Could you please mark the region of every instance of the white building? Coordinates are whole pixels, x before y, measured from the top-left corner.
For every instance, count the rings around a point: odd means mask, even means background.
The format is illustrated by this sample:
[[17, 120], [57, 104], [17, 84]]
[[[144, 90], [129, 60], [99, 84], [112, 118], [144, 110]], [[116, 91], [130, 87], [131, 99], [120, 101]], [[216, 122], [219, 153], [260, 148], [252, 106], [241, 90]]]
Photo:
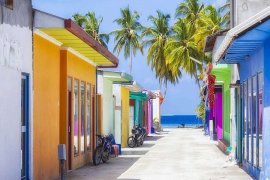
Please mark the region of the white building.
[[161, 123], [161, 109], [160, 107], [162, 103], [163, 98], [160, 90], [152, 90], [152, 91], [156, 96], [155, 100], [154, 98], [153, 101], [153, 120], [154, 122], [157, 121], [160, 123]]
[[0, 93], [0, 142], [1, 146], [0, 151], [0, 179], [7, 180], [30, 179], [32, 175], [32, 135], [31, 137], [33, 124], [32, 121], [32, 82], [32, 7], [31, 0], [11, 0], [9, 1], [0, 1], [0, 74], [1, 78]]

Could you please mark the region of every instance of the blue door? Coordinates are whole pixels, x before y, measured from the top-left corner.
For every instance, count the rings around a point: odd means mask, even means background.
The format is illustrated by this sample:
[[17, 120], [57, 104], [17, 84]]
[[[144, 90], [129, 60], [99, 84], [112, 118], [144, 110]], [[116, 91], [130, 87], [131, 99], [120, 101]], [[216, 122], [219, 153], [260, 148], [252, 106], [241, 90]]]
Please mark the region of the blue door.
[[29, 78], [27, 74], [22, 74], [21, 83], [21, 179], [24, 180], [28, 180], [29, 178]]

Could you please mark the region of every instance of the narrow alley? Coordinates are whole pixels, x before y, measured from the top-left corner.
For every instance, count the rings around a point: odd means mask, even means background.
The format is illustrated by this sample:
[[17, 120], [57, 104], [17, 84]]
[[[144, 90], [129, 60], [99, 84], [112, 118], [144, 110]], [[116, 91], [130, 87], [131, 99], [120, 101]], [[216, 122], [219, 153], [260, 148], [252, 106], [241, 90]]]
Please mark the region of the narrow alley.
[[68, 175], [68, 179], [73, 180], [112, 180], [116, 179], [139, 180], [157, 180], [155, 179], [177, 180], [181, 179], [185, 180], [194, 179], [207, 180], [212, 179], [247, 180], [252, 178], [248, 175], [239, 167], [229, 160], [230, 158], [222, 153], [218, 148], [216, 142], [209, 141], [209, 137], [204, 137], [201, 129], [181, 128], [179, 129], [166, 129], [162, 134], [148, 137], [143, 146], [138, 148], [130, 149], [129, 148], [123, 149], [123, 154], [117, 158], [112, 158], [108, 163], [97, 166], [89, 165], [74, 171]]

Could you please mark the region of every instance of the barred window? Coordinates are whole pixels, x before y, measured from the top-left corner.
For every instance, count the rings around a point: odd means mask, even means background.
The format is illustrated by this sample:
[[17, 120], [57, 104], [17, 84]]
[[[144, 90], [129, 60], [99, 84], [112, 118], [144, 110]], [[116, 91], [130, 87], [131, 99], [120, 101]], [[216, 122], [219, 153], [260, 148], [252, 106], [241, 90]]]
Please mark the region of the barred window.
[[0, 0], [0, 5], [4, 6], [8, 8], [13, 9], [13, 0]]

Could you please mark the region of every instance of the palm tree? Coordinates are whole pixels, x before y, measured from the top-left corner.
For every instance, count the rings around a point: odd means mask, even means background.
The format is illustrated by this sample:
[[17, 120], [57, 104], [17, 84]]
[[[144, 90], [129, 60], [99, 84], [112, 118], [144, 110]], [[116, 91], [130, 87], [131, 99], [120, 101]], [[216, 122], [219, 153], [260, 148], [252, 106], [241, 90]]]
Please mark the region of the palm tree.
[[201, 13], [204, 7], [204, 5], [203, 4], [198, 2], [198, 0], [185, 0], [185, 2], [179, 4], [176, 10], [175, 16], [179, 18], [185, 18], [190, 21], [191, 21], [192, 24], [195, 25], [200, 22], [201, 17]]
[[101, 17], [96, 17], [96, 14], [93, 12], [89, 12], [84, 16], [78, 13], [74, 14], [73, 17], [76, 23], [80, 26], [91, 36], [98, 42], [104, 46], [106, 48], [108, 48], [107, 45], [109, 41], [109, 35], [104, 33], [100, 33], [100, 26], [103, 20], [103, 18]]
[[175, 74], [182, 69], [192, 77], [195, 76], [200, 89], [200, 85], [198, 79], [197, 73], [198, 70], [202, 71], [201, 61], [203, 56], [202, 52], [199, 51], [197, 45], [194, 40], [194, 36], [195, 32], [194, 25], [189, 20], [185, 19], [179, 19], [179, 21], [173, 26], [174, 33], [167, 43], [165, 49], [166, 62], [169, 66], [171, 69], [173, 74]]
[[230, 0], [226, 0], [226, 3], [218, 9], [218, 12], [223, 15], [224, 19], [224, 25], [223, 23], [224, 28], [229, 28], [230, 26], [230, 12], [231, 6], [230, 2], [231, 4]]
[[78, 25], [83, 28], [84, 24], [86, 20], [85, 16], [82, 15], [78, 13], [75, 13], [73, 16], [73, 18]]
[[135, 56], [138, 49], [143, 53], [143, 49], [140, 43], [140, 37], [139, 33], [143, 30], [141, 23], [140, 25], [139, 20], [140, 17], [137, 11], [131, 12], [131, 11], [128, 6], [127, 8], [121, 9], [121, 17], [115, 20], [114, 20], [120, 28], [110, 33], [114, 35], [114, 39], [116, 43], [114, 48], [113, 51], [118, 53], [118, 56], [123, 49], [124, 51], [124, 55], [125, 59], [131, 58], [130, 59], [129, 64], [130, 74], [132, 70], [132, 57]]
[[199, 29], [198, 27], [195, 37], [195, 41], [197, 42], [198, 46], [198, 48], [202, 50], [205, 42], [205, 38], [208, 36], [218, 32], [224, 29], [224, 24], [228, 23], [225, 16], [222, 17], [216, 9], [216, 8], [210, 5], [203, 9], [203, 11], [201, 21], [202, 25]]
[[166, 63], [165, 50], [165, 48], [168, 38], [172, 33], [171, 29], [169, 25], [170, 15], [157, 11], [157, 13], [156, 17], [152, 16], [147, 17], [149, 21], [151, 21], [152, 26], [148, 28], [145, 28], [142, 33], [142, 38], [148, 38], [143, 40], [143, 46], [148, 47], [147, 61], [148, 65], [151, 63], [151, 70], [155, 70], [156, 76], [159, 80], [160, 86], [165, 85], [165, 93], [163, 94], [166, 94], [167, 87], [167, 83], [169, 82], [175, 85], [178, 81], [178, 79], [181, 75], [181, 71], [177, 71], [174, 75], [173, 73]]

